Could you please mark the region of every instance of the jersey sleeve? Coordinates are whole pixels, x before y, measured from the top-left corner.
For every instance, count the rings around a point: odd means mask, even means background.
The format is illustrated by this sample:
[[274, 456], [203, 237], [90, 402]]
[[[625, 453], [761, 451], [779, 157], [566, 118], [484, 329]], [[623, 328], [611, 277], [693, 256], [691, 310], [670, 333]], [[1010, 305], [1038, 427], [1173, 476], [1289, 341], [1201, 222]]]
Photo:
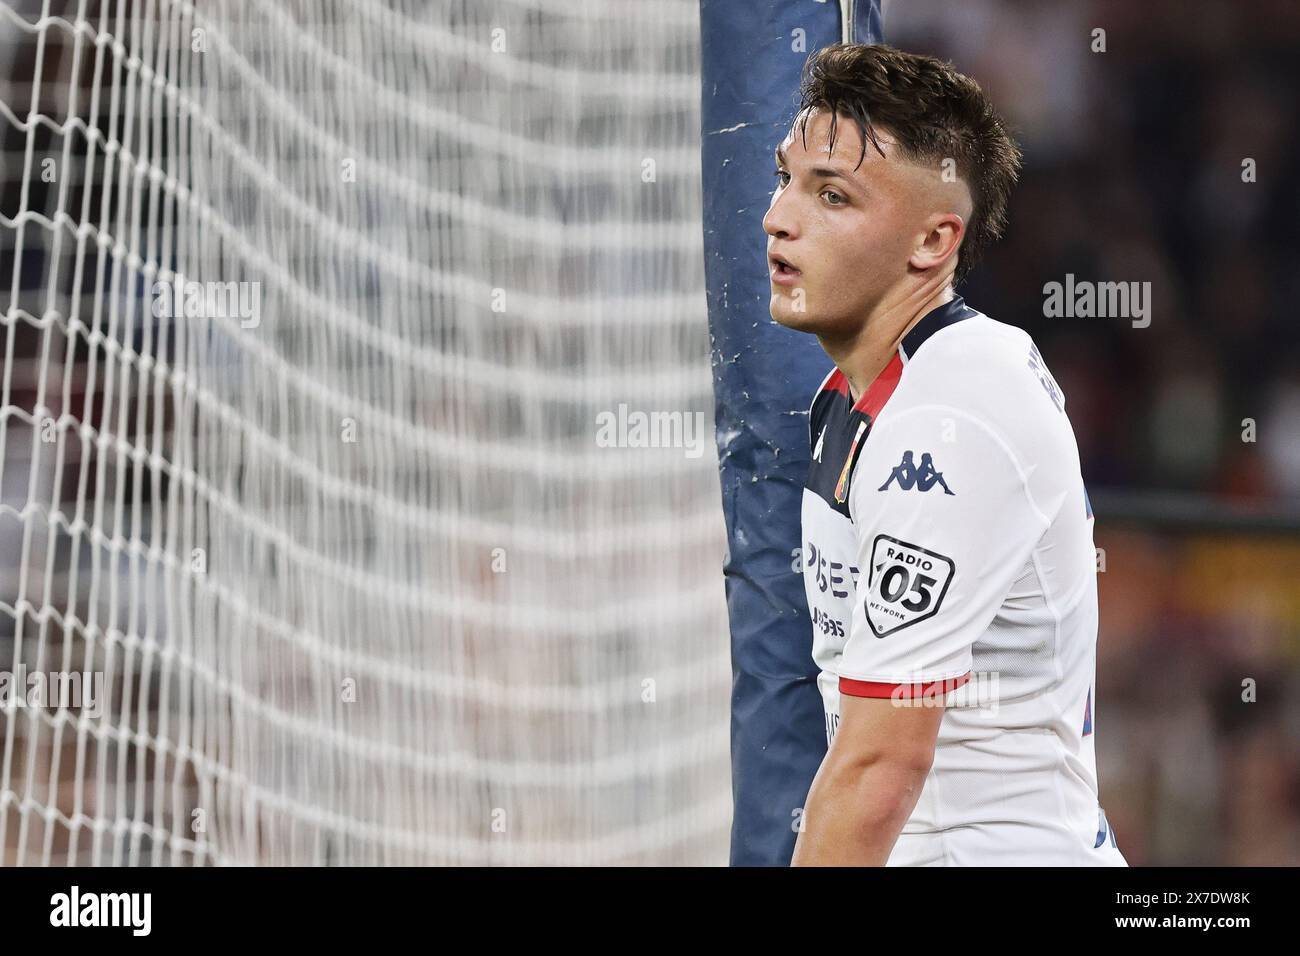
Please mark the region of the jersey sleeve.
[[1033, 503], [1027, 477], [1008, 443], [983, 421], [956, 408], [931, 405], [883, 416], [869, 436], [853, 474], [850, 503], [857, 540], [859, 576], [851, 630], [839, 667], [840, 693], [862, 697], [906, 697], [955, 689], [971, 678], [973, 644], [987, 629], [1051, 520]]

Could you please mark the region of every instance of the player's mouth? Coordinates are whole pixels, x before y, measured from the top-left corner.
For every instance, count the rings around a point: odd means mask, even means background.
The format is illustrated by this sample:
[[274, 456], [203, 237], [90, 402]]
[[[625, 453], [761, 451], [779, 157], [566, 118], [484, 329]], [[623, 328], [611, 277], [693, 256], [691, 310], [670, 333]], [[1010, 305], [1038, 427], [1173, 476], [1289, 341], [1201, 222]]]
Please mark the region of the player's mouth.
[[783, 257], [778, 255], [769, 255], [770, 278], [772, 283], [782, 285], [795, 285], [802, 272]]

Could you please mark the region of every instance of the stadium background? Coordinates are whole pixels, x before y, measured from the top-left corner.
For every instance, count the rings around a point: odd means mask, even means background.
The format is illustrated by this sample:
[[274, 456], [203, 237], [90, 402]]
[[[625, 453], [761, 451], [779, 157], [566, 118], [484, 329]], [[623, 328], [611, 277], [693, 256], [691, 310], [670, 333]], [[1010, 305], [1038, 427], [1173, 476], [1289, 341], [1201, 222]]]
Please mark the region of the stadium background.
[[[1039, 2], [1035, 0], [896, 0], [885, 5], [885, 36], [896, 46], [946, 57], [982, 83], [1018, 132], [1026, 154], [1025, 174], [1012, 199], [1009, 231], [962, 292], [975, 307], [1033, 333], [1065, 394], [1098, 518], [1097, 543], [1102, 549], [1098, 746], [1103, 803], [1131, 864], [1300, 864], [1300, 335], [1293, 309], [1300, 280], [1300, 141], [1294, 120], [1300, 40], [1300, 6], [1290, 2]], [[1099, 281], [1151, 281], [1155, 308], [1150, 328], [1134, 329], [1124, 320], [1044, 318], [1041, 286], [1069, 274]], [[32, 66], [31, 36], [6, 28], [0, 34], [0, 100], [25, 105]], [[11, 218], [17, 209], [25, 137], [5, 121], [0, 170], [0, 212]], [[715, 535], [674, 578], [681, 584], [719, 573], [721, 555]], [[0, 276], [14, 268], [11, 229], [0, 229]], [[703, 280], [697, 269], [682, 280], [700, 297], [693, 318], [703, 329]], [[708, 346], [701, 333], [678, 343], [703, 366]], [[4, 539], [5, 590], [13, 592], [12, 536]], [[692, 36], [691, 4], [678, 4], [681, 37]], [[716, 461], [706, 454], [698, 472], [716, 487]], [[1106, 52], [1091, 53], [1092, 29], [1106, 30]], [[1242, 160], [1256, 160], [1257, 182], [1242, 182]], [[35, 356], [36, 339], [19, 339], [20, 359]], [[1257, 701], [1241, 702], [1246, 679], [1257, 681]], [[21, 490], [4, 485], [5, 501], [21, 509]], [[1246, 418], [1257, 422], [1257, 441], [1241, 440]], [[32, 20], [36, 7], [12, 4]], [[698, 116], [687, 116], [682, 128], [698, 128]]]

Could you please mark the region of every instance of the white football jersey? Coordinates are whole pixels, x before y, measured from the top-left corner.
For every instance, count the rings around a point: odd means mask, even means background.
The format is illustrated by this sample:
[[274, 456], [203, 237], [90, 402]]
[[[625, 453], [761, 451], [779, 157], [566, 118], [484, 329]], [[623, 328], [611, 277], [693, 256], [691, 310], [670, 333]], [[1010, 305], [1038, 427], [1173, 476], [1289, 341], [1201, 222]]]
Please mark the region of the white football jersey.
[[810, 414], [811, 467], [802, 505], [804, 576], [830, 741], [838, 724], [840, 694], [893, 698], [902, 706], [945, 705], [933, 764], [922, 793], [888, 861], [890, 865], [1126, 865], [1097, 800], [1095, 670], [1098, 613], [1093, 521], [1063, 395], [1025, 331], [994, 321], [955, 299], [925, 315], [904, 337], [898, 352], [855, 404], [842, 373], [833, 370], [814, 399]]

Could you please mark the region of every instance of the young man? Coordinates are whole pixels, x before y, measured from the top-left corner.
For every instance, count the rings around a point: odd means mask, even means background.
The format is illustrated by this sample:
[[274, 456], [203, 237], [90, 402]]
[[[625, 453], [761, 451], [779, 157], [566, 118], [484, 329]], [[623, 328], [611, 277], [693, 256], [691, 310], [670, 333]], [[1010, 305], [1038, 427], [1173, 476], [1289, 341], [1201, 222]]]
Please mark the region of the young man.
[[973, 311], [953, 290], [984, 248], [1001, 233], [1020, 154], [978, 86], [943, 63], [882, 46], [837, 45], [809, 59], [794, 127], [777, 150], [777, 187], [765, 219], [771, 277], [771, 316], [785, 326], [816, 335], [835, 365], [813, 401], [810, 415], [812, 460], [802, 511], [805, 582], [831, 746], [808, 795], [794, 865], [1126, 865], [1098, 803], [1093, 731], [1097, 603], [1092, 518], [1064, 398], [1027, 333]]

